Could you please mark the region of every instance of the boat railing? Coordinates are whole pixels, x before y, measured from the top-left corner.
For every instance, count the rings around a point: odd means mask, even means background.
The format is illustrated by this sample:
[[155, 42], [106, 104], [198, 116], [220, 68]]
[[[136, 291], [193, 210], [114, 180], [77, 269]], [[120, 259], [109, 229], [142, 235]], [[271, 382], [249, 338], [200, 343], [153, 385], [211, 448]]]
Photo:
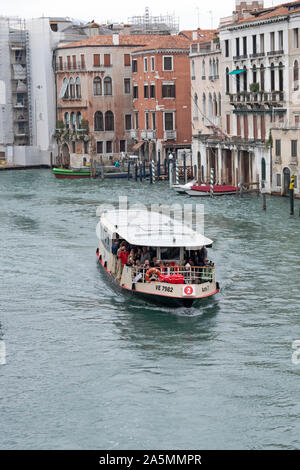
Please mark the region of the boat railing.
[[[159, 272], [151, 271], [148, 275], [150, 281], [154, 281], [170, 283], [187, 284], [198, 284], [206, 282], [212, 282], [214, 278], [214, 272], [215, 268], [213, 264], [212, 263], [202, 266], [192, 266], [188, 267], [184, 266], [171, 266], [162, 268], [158, 266], [156, 268]], [[138, 266], [132, 266], [131, 269], [133, 282], [147, 282], [146, 275], [151, 268], [142, 268]]]

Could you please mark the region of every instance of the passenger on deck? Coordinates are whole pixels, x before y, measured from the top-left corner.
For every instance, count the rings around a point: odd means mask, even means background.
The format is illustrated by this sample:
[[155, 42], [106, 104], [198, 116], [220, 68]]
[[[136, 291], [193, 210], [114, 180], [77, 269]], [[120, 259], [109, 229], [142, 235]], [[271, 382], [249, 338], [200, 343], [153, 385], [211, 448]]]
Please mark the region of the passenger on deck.
[[199, 250], [199, 266], [203, 266], [207, 264], [207, 250], [205, 246], [201, 246], [203, 247]]
[[135, 259], [140, 261], [141, 260], [142, 252], [141, 248], [137, 248]]
[[133, 266], [135, 263], [135, 254], [134, 249], [131, 249], [131, 250], [126, 263], [127, 266]]
[[122, 269], [127, 260], [129, 254], [127, 250], [127, 245], [125, 241], [123, 241], [120, 246], [117, 252], [118, 261], [117, 264], [116, 274], [116, 278], [119, 282], [121, 279], [122, 273]]
[[144, 264], [147, 259], [149, 261], [151, 257], [148, 248], [144, 246], [142, 249], [142, 254], [140, 260], [141, 264]]
[[115, 255], [117, 255], [118, 247], [119, 249], [120, 241], [117, 239], [115, 239], [112, 244], [112, 253]]

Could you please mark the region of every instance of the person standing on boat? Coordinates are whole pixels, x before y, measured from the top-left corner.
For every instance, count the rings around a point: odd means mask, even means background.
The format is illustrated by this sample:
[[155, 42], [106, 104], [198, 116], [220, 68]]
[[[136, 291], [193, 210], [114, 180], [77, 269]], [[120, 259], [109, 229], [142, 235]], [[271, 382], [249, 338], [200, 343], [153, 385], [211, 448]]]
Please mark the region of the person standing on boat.
[[204, 247], [203, 245], [199, 251], [199, 265], [202, 266], [206, 265], [207, 263], [207, 250], [205, 246]]
[[121, 280], [122, 272], [123, 267], [127, 260], [129, 254], [127, 250], [126, 243], [127, 242], [123, 241], [120, 246], [117, 252], [118, 261], [117, 262], [116, 278], [119, 282]]
[[142, 249], [142, 254], [140, 260], [140, 261], [142, 265], [144, 264], [146, 260], [150, 260], [151, 258], [150, 253], [147, 247], [144, 246]]
[[112, 263], [112, 274], [114, 274], [115, 276], [117, 269], [117, 253], [120, 243], [121, 242], [117, 239], [115, 239], [112, 244], [112, 252], [113, 256]]

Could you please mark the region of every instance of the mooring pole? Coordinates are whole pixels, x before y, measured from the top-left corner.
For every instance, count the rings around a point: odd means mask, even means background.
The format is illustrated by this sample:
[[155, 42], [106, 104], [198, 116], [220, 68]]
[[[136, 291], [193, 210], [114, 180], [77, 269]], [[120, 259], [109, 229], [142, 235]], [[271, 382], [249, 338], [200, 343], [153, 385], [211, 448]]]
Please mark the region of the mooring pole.
[[183, 159], [184, 175], [184, 184], [188, 183], [187, 182], [187, 175], [186, 160], [186, 154], [184, 151], [183, 155]]
[[290, 181], [289, 191], [290, 201], [290, 215], [294, 215], [294, 191], [295, 181], [295, 177], [296, 176], [292, 175]]
[[138, 165], [136, 161], [135, 166], [135, 181], [137, 181], [138, 177]]
[[210, 177], [210, 197], [213, 197], [214, 181], [214, 168], [211, 168]]
[[141, 183], [143, 179], [143, 165], [141, 161], [140, 163], [140, 179]]
[[169, 184], [171, 188], [173, 184], [173, 164], [172, 159], [169, 159], [168, 170], [169, 180]]
[[143, 163], [143, 176], [145, 180], [146, 177], [146, 163], [144, 158]]
[[263, 180], [261, 183], [261, 191], [263, 203], [263, 210], [266, 210], [266, 193], [265, 184]]
[[150, 171], [152, 174], [152, 178], [154, 184], [156, 179], [155, 170], [155, 163], [153, 159], [152, 161], [152, 169], [151, 167]]
[[130, 180], [130, 170], [131, 162], [129, 159], [128, 164], [128, 180]]
[[160, 150], [158, 150], [158, 154], [157, 165], [157, 175], [159, 181], [160, 178], [160, 163], [161, 165], [160, 156]]

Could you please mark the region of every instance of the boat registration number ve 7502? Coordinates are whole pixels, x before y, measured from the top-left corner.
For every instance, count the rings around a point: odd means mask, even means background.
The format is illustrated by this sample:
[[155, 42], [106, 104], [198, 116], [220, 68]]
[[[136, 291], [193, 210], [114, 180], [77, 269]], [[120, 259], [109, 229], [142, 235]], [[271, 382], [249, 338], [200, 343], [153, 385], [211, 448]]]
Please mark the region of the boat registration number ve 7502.
[[173, 287], [169, 286], [161, 285], [156, 285], [156, 290], [159, 290], [160, 291], [172, 293], [173, 291]]

